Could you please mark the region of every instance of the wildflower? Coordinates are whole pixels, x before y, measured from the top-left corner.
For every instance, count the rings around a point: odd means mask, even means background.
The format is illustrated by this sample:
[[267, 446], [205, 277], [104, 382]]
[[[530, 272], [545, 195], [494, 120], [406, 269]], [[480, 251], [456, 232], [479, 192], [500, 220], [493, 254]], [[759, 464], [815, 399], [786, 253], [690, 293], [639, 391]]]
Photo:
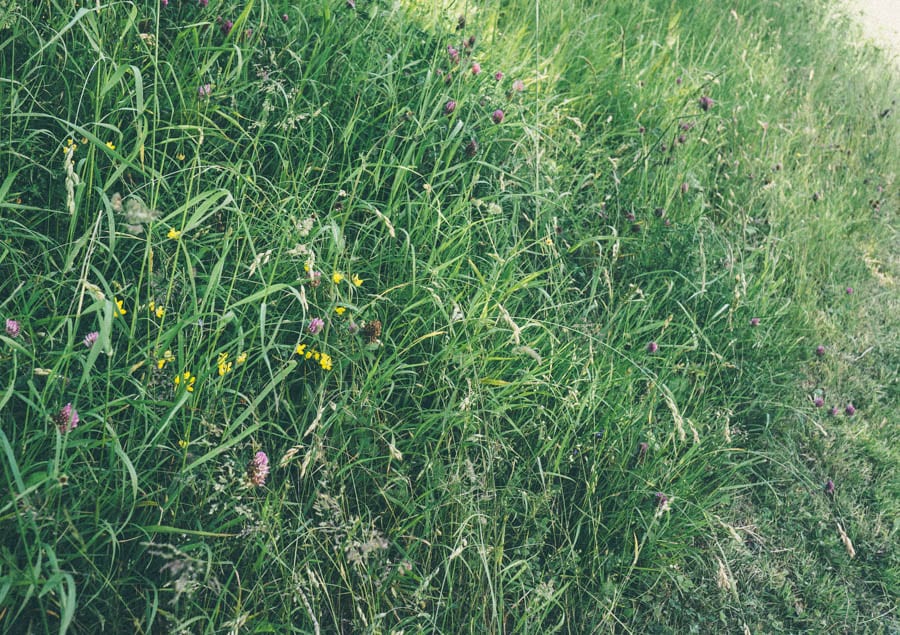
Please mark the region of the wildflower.
[[658, 507], [662, 507], [668, 503], [668, 497], [664, 493], [660, 492], [656, 492], [655, 497]]
[[321, 283], [321, 279], [322, 273], [319, 271], [310, 271], [309, 273], [311, 286], [318, 287]]
[[647, 345], [646, 350], [650, 353], [655, 353], [658, 349], [658, 344], [654, 341], [650, 341]]
[[449, 115], [453, 113], [456, 107], [456, 102], [453, 100], [448, 100], [445, 105], [444, 110], [444, 115]]
[[263, 451], [258, 451], [248, 465], [247, 470], [247, 475], [249, 480], [252, 485], [259, 487], [263, 486], [269, 473], [269, 460], [267, 456]]
[[452, 46], [453, 45], [448, 45], [447, 50], [451, 61], [454, 65], [459, 63], [460, 58], [459, 51]]
[[218, 355], [217, 363], [217, 367], [219, 376], [223, 376], [232, 370], [233, 365], [231, 361], [227, 361], [228, 356], [228, 352], [223, 352]]
[[524, 91], [525, 86], [523, 81], [519, 80], [515, 80], [512, 85], [513, 90], [517, 92], [521, 92]]
[[235, 360], [237, 364], [242, 364], [246, 362], [248, 356], [247, 352], [242, 352], [237, 356], [236, 360]]
[[306, 354], [307, 345], [305, 343], [303, 344], [299, 344], [297, 345], [295, 350], [298, 355], [303, 356]]
[[220, 29], [223, 35], [227, 37], [230, 33], [233, 27], [233, 21], [229, 20], [225, 20], [225, 21], [221, 23]]
[[13, 319], [6, 319], [6, 331], [7, 335], [11, 338], [15, 338], [19, 336], [21, 327], [19, 322]]
[[288, 22], [289, 18], [290, 17], [286, 14], [282, 14], [282, 16], [281, 17], [283, 22]]
[[156, 305], [154, 301], [150, 301], [148, 308], [151, 313], [155, 314], [158, 319], [162, 319], [165, 315], [165, 311], [164, 307], [160, 305]]
[[115, 298], [116, 307], [114, 311], [113, 317], [118, 317], [123, 316], [128, 312], [123, 308], [124, 301]]
[[467, 42], [467, 46], [470, 47], [474, 47], [476, 40], [476, 36], [474, 35], [470, 35]]
[[504, 74], [500, 71], [498, 71], [494, 73], [494, 79], [498, 82], [502, 81]]
[[835, 491], [835, 485], [832, 479], [828, 479], [825, 484], [824, 489], [825, 493], [829, 495], [833, 495]]
[[825, 352], [825, 347], [822, 345], [817, 346], [817, 347], [815, 352], [817, 356], [821, 357], [824, 356]]
[[178, 444], [181, 449], [185, 449], [188, 447], [189, 443], [187, 440], [181, 439], [178, 442]]
[[750, 319], [750, 325], [753, 327], [759, 326], [760, 322], [760, 318], [756, 317], [754, 317]]
[[854, 291], [853, 288], [848, 286], [845, 290], [845, 292], [848, 296], [849, 295], [853, 294]]
[[173, 228], [170, 228], [167, 234], [167, 238], [171, 239], [172, 240], [178, 240], [180, 237], [182, 233], [180, 230], [176, 230], [173, 226]]
[[176, 388], [183, 383], [187, 392], [194, 392], [194, 385], [196, 381], [196, 376], [193, 376], [190, 371], [186, 371], [180, 375], [176, 375], [174, 379], [174, 383]]
[[348, 325], [348, 332], [352, 335], [359, 331], [359, 326], [355, 321], [351, 321]]
[[332, 275], [332, 280], [334, 284], [338, 284], [342, 282], [344, 280], [344, 276], [343, 274], [338, 272], [334, 272]]
[[[166, 350], [163, 355], [161, 359], [157, 360], [157, 369], [163, 369], [166, 363], [170, 363], [175, 361], [175, 357], [171, 350]], [[178, 383], [178, 379], [176, 376], [176, 384]]]
[[477, 62], [472, 64], [471, 71], [473, 75], [477, 75], [480, 74], [481, 70], [482, 70], [480, 65]]
[[343, 315], [346, 311], [346, 307], [340, 306], [339, 306], [335, 308], [335, 312], [338, 316]]
[[68, 403], [52, 418], [61, 433], [66, 433], [76, 428], [80, 420], [77, 411], [73, 408], [71, 403]]
[[468, 143], [466, 144], [465, 148], [465, 152], [468, 157], [473, 157], [477, 154], [478, 150], [478, 142], [474, 139], [470, 139]]
[[208, 1], [210, 0], [198, 0], [198, 2], [199, 6], [203, 7], [207, 7], [208, 5]]
[[355, 287], [359, 287], [364, 283], [363, 279], [361, 279], [359, 275], [355, 274], [351, 277], [351, 281], [352, 283]]
[[829, 414], [832, 416], [838, 416], [839, 412], [839, 410], [838, 406], [833, 406], [831, 409]]
[[209, 83], [199, 85], [198, 90], [198, 96], [201, 98], [209, 97], [211, 94], [211, 84]]
[[501, 109], [496, 109], [492, 114], [492, 119], [495, 124], [499, 124], [503, 121], [504, 117], [504, 113]]
[[84, 337], [83, 342], [84, 346], [89, 349], [93, 347], [99, 337], [99, 333], [96, 331], [94, 331], [89, 333]]
[[824, 406], [824, 399], [820, 396], [816, 396], [813, 400], [813, 402], [814, 406], [818, 408]]
[[713, 106], [715, 102], [709, 96], [703, 95], [699, 100], [699, 105], [702, 110], [707, 111]]
[[844, 412], [847, 417], [855, 415], [856, 409], [851, 402], [845, 408]]
[[107, 141], [105, 144], [106, 147], [110, 150], [114, 150], [117, 148], [116, 147], [111, 141]]
[[333, 365], [331, 356], [325, 353], [321, 353], [321, 354], [318, 360], [322, 369], [328, 371], [332, 370]]
[[179, 152], [179, 153], [176, 154], [176, 159], [179, 161], [184, 161], [186, 157], [185, 154]]
[[74, 153], [77, 149], [77, 145], [70, 137], [62, 149], [63, 153], [70, 153], [68, 152]]
[[320, 318], [316, 317], [311, 320], [308, 326], [308, 330], [312, 335], [316, 335], [321, 332], [324, 327], [324, 321]]

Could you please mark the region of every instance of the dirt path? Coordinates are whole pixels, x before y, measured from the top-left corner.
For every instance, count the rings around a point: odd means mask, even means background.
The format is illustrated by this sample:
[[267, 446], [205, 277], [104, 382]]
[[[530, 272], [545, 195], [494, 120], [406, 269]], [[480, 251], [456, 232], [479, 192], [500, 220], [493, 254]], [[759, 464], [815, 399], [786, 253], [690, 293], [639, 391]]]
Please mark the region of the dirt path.
[[900, 72], [900, 0], [846, 0], [852, 16], [858, 16], [867, 35], [877, 44], [889, 51], [893, 58], [896, 67]]

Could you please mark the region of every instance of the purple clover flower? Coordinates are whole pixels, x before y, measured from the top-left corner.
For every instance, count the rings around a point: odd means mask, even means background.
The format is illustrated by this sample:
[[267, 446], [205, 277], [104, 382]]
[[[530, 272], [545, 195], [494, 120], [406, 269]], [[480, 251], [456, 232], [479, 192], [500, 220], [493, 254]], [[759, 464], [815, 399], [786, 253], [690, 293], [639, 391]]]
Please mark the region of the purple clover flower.
[[68, 403], [52, 418], [61, 433], [65, 434], [76, 428], [80, 420], [77, 411], [73, 408], [71, 403]]
[[823, 345], [819, 345], [816, 349], [815, 354], [819, 357], [821, 357], [825, 355], [826, 350], [824, 346]]
[[708, 96], [704, 95], [699, 100], [699, 104], [700, 108], [704, 111], [709, 111], [714, 104], [714, 100]]
[[448, 100], [444, 107], [444, 114], [448, 116], [453, 113], [457, 105], [456, 101], [452, 100]]
[[494, 73], [494, 79], [498, 82], [502, 81], [502, 80], [504, 76], [503, 72], [499, 71], [498, 71]]
[[308, 326], [308, 330], [312, 335], [316, 335], [322, 331], [324, 327], [324, 321], [320, 318], [316, 317], [311, 320]]
[[750, 326], [755, 327], [759, 326], [760, 322], [760, 318], [756, 317], [754, 317], [750, 319]]
[[211, 94], [211, 84], [209, 83], [199, 85], [198, 90], [198, 96], [201, 98], [208, 98]]
[[835, 489], [835, 485], [832, 479], [828, 479], [825, 484], [824, 489], [825, 493], [829, 495], [834, 495]]
[[819, 408], [824, 406], [824, 400], [821, 396], [817, 396], [813, 399], [813, 403], [815, 407]]
[[492, 114], [492, 119], [495, 124], [499, 124], [503, 121], [504, 117], [504, 113], [501, 109], [496, 109]]
[[480, 64], [476, 62], [472, 64], [471, 71], [473, 75], [477, 75], [481, 73], [481, 68]]
[[854, 415], [856, 411], [856, 409], [851, 402], [844, 408], [845, 415], [849, 417]]
[[835, 417], [838, 416], [839, 412], [840, 412], [838, 406], [833, 406], [830, 411], [830, 415]]
[[89, 333], [84, 337], [83, 342], [84, 346], [89, 349], [93, 347], [97, 340], [99, 335], [98, 331], [94, 331]]
[[520, 80], [515, 80], [512, 85], [513, 90], [517, 92], [523, 92], [525, 88], [524, 82]]
[[232, 29], [234, 24], [232, 20], [226, 20], [221, 24], [220, 29], [223, 34], [226, 38], [230, 33]]
[[849, 295], [853, 294], [854, 290], [853, 288], [848, 286], [849, 287], [846, 287], [845, 292], [848, 296]]
[[650, 341], [647, 345], [646, 348], [647, 352], [652, 353], [653, 353], [657, 352], [658, 348], [658, 344], [654, 341]]
[[7, 319], [5, 327], [6, 329], [6, 334], [11, 338], [17, 338], [20, 334], [21, 326], [19, 322], [13, 319]]

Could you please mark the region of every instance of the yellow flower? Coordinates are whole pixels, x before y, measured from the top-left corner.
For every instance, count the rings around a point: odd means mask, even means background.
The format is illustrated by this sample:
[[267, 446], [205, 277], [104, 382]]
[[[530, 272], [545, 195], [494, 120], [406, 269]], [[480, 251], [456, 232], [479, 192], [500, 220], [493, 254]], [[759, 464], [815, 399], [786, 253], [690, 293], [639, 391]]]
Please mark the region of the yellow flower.
[[301, 356], [302, 356], [306, 354], [306, 349], [307, 345], [305, 344], [298, 344], [296, 348], [296, 353]]
[[176, 159], [180, 161], [184, 161], [185, 159], [185, 155], [182, 153], [177, 153], [176, 155]]
[[107, 141], [105, 145], [106, 145], [107, 148], [111, 150], [115, 150], [117, 148], [116, 147], [111, 141]]
[[115, 299], [116, 307], [114, 310], [114, 317], [124, 316], [128, 311], [123, 308], [124, 300]]
[[320, 366], [327, 371], [332, 370], [333, 365], [331, 356], [325, 353], [322, 353], [319, 359]]
[[170, 363], [175, 361], [175, 357], [171, 350], [166, 350], [162, 358], [157, 361], [157, 367], [161, 370], [165, 365], [166, 363]]
[[352, 282], [354, 286], [359, 287], [363, 284], [363, 281], [358, 275], [354, 274], [351, 279], [351, 283]]
[[346, 307], [339, 306], [335, 308], [335, 313], [338, 315], [342, 315], [346, 312]]
[[178, 440], [178, 444], [180, 448], [185, 449], [188, 447], [189, 443], [187, 440]]
[[219, 354], [217, 362], [218, 372], [219, 376], [223, 376], [227, 373], [231, 371], [233, 367], [232, 362], [227, 361], [228, 356], [228, 352], [223, 352]]
[[63, 153], [70, 151], [73, 153], [77, 150], [77, 144], [70, 138], [63, 147], [62, 150]]
[[165, 316], [165, 311], [164, 307], [155, 305], [155, 302], [151, 301], [148, 306], [150, 312], [156, 315], [157, 319], [161, 319]]
[[170, 228], [167, 234], [167, 238], [174, 240], [175, 240], [179, 239], [182, 233], [180, 230], [176, 230], [173, 226], [173, 228]]
[[194, 385], [196, 381], [196, 376], [193, 376], [190, 371], [186, 371], [181, 375], [177, 375], [174, 379], [174, 383], [176, 388], [183, 382], [187, 391], [192, 393], [194, 390]]
[[334, 272], [332, 276], [332, 279], [335, 284], [338, 284], [343, 281], [344, 277], [343, 273], [338, 272]]
[[238, 364], [242, 364], [247, 360], [248, 354], [245, 352], [241, 352], [236, 359], [236, 363]]

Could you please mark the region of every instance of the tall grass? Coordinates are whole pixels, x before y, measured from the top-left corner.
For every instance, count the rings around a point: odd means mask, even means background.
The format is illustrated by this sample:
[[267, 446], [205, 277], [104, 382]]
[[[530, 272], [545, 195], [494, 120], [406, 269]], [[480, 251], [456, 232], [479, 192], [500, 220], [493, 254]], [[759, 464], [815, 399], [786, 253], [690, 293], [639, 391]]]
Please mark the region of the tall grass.
[[[865, 522], [839, 497], [827, 499], [799, 454], [840, 427], [811, 402], [810, 377], [827, 377], [829, 406], [854, 402], [864, 416], [896, 401], [896, 391], [866, 396], [850, 368], [814, 357], [820, 336], [845, 321], [872, 275], [849, 240], [868, 236], [881, 251], [896, 211], [896, 123], [884, 111], [896, 79], [873, 80], [868, 54], [839, 42], [821, 6], [739, 2], [731, 12], [705, 0], [683, 8], [660, 2], [462, 4], [304, 1], [117, 3], [84, 6], [48, 0], [0, 5], [0, 210], [0, 315], [14, 322], [0, 338], [3, 475], [0, 622], [8, 632], [668, 632], [734, 630], [890, 629], [897, 624], [893, 497], [879, 498], [880, 523]], [[754, 526], [788, 503], [795, 517], [771, 530], [773, 542], [801, 532], [799, 564], [767, 550], [761, 565], [750, 557], [768, 529]], [[867, 558], [847, 561], [839, 535], [821, 528], [836, 521], [852, 533], [867, 532]], [[897, 453], [875, 440], [886, 473]], [[815, 584], [799, 590], [793, 573], [805, 572]], [[818, 569], [840, 562], [849, 577]], [[895, 346], [873, 368], [889, 369]]]

